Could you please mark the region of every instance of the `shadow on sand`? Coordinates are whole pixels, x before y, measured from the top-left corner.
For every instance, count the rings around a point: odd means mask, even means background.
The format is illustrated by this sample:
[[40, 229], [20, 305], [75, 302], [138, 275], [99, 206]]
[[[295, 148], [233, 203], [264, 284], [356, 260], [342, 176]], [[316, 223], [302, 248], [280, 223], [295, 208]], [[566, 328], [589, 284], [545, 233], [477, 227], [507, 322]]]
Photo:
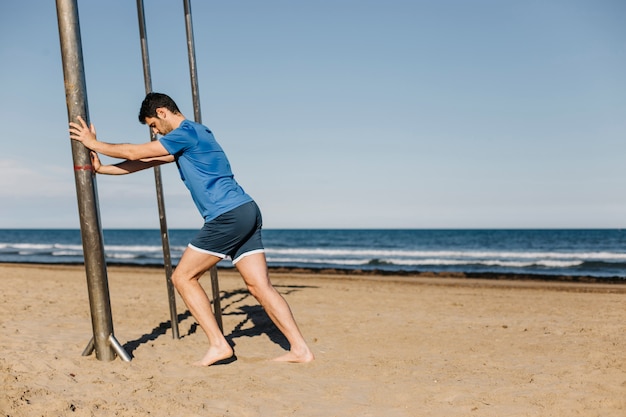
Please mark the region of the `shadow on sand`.
[[[274, 324], [264, 310], [245, 288], [228, 292], [221, 292], [220, 299], [222, 307], [222, 316], [241, 316], [241, 320], [225, 337], [232, 347], [236, 346], [235, 339], [243, 337], [254, 337], [266, 334], [270, 340], [285, 350], [289, 350], [290, 346], [287, 340]], [[172, 328], [171, 319], [161, 323], [150, 331], [137, 339], [126, 342], [123, 346], [124, 350], [133, 358], [133, 352], [140, 346], [155, 340], [164, 335]], [[316, 288], [315, 286], [297, 285], [273, 285], [283, 296], [303, 289]], [[190, 312], [187, 310], [177, 316], [179, 324], [188, 319], [193, 318]], [[180, 337], [182, 338], [193, 334], [197, 331], [198, 325], [195, 321], [190, 326], [188, 332]], [[233, 362], [234, 360], [223, 361], [219, 364]]]

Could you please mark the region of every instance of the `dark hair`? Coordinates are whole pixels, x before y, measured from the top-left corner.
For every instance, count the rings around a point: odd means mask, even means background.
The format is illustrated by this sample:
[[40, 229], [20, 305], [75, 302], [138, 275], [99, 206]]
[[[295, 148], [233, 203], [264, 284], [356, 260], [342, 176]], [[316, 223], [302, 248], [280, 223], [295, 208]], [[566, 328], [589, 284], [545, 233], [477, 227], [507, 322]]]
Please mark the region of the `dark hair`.
[[180, 111], [176, 104], [168, 95], [154, 92], [149, 92], [146, 96], [142, 103], [138, 117], [141, 124], [146, 124], [146, 117], [157, 117], [156, 109], [161, 108], [165, 108], [176, 114], [180, 114]]

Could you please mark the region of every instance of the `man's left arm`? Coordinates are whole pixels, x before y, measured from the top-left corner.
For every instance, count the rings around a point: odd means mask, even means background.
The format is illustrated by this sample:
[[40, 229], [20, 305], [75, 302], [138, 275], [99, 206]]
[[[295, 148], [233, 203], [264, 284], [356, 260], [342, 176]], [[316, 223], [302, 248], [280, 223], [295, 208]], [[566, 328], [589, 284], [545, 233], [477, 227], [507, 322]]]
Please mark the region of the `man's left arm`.
[[169, 155], [161, 157], [137, 160], [126, 160], [116, 164], [106, 165], [102, 164], [96, 152], [91, 151], [91, 157], [93, 170], [98, 174], [117, 175], [121, 175], [128, 174], [154, 167], [174, 161], [174, 156]]

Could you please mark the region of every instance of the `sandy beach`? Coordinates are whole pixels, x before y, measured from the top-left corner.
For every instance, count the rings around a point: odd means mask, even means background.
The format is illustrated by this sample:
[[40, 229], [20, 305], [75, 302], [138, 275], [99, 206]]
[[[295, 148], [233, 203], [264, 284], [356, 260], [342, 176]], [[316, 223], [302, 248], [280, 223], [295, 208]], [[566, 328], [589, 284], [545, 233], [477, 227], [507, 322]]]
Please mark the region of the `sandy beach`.
[[207, 339], [177, 298], [181, 339], [172, 339], [164, 273], [159, 268], [109, 267], [108, 272], [115, 336], [132, 357], [132, 362], [98, 360], [94, 355], [81, 357], [92, 333], [84, 267], [0, 264], [0, 361], [1, 373], [0, 415], [13, 417], [30, 416], [393, 416], [581, 416], [624, 417], [626, 409], [626, 284], [608, 284], [462, 278], [340, 275], [293, 272], [272, 273], [272, 281], [288, 302], [318, 360], [309, 364], [287, 364], [268, 361], [284, 352], [285, 342], [233, 271], [219, 270], [224, 330], [236, 353], [236, 361], [203, 369], [191, 365], [204, 354]]

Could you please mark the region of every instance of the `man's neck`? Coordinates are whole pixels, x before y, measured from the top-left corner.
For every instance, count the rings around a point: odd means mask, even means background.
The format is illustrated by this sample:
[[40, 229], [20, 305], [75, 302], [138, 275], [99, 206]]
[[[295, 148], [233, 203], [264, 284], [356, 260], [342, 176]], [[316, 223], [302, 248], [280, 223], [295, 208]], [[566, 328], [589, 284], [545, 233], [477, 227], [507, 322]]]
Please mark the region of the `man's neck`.
[[178, 114], [171, 113], [172, 120], [171, 121], [171, 126], [175, 129], [177, 129], [184, 120], [186, 120], [185, 116], [181, 113], [176, 113]]

